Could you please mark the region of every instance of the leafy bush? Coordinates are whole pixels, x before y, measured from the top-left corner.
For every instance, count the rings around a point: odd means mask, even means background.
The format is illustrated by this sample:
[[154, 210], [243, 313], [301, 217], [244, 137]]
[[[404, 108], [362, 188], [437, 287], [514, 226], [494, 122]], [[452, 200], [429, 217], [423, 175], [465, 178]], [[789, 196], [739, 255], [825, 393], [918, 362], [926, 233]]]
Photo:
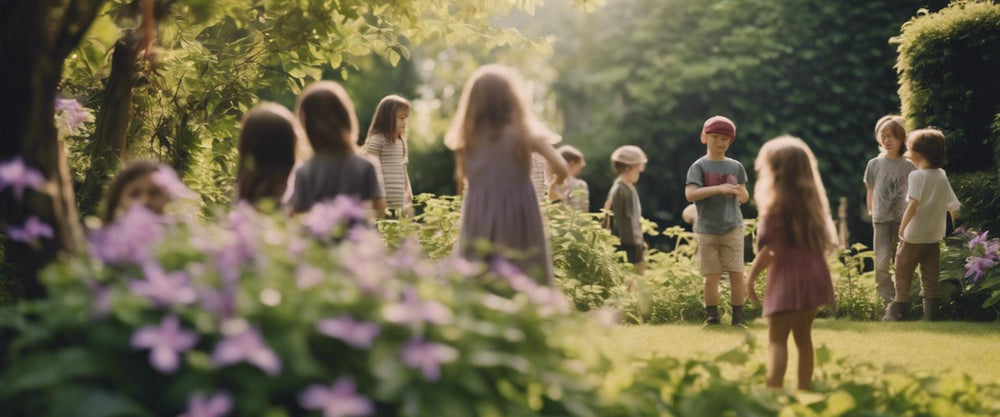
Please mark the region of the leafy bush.
[[279, 215], [263, 215], [246, 206], [238, 207], [219, 223], [170, 222], [138, 209], [91, 238], [91, 255], [64, 260], [43, 272], [50, 297], [5, 308], [0, 315], [0, 332], [16, 336], [3, 343], [3, 366], [0, 371], [0, 413], [7, 415], [177, 415], [193, 404], [233, 407], [232, 415], [298, 415], [327, 406], [327, 415], [596, 415], [592, 381], [577, 354], [581, 316], [570, 313], [559, 292], [537, 285], [506, 267], [490, 273], [487, 266], [451, 258], [432, 264], [413, 241], [403, 243], [394, 251], [387, 251], [378, 232], [360, 228], [346, 233], [343, 222], [359, 211], [350, 203], [336, 202], [318, 207], [298, 221]]
[[941, 277], [942, 300], [945, 305], [943, 311], [945, 317], [966, 320], [996, 320], [1000, 314], [1000, 268], [995, 267], [1000, 260], [1000, 239], [988, 239], [988, 231], [982, 233], [960, 230], [945, 240], [946, 245], [941, 258]]
[[899, 74], [899, 91], [903, 114], [913, 127], [934, 126], [944, 131], [949, 140], [948, 159], [954, 172], [973, 172], [994, 168], [1000, 153], [1000, 134], [990, 129], [1000, 109], [1000, 84], [996, 76], [1000, 71], [1000, 5], [990, 2], [956, 1], [936, 13], [925, 13], [904, 24], [900, 35], [892, 41], [898, 44], [897, 70]]
[[855, 244], [851, 247], [839, 250], [838, 258], [828, 260], [832, 275], [835, 293], [835, 304], [829, 308], [823, 310], [820, 314], [840, 318], [846, 318], [854, 320], [879, 320], [883, 314], [883, 304], [875, 289], [874, 270], [866, 270], [866, 265], [872, 264], [874, 260], [874, 252], [862, 244]]
[[957, 222], [971, 229], [982, 230], [1000, 230], [1000, 213], [997, 209], [1000, 205], [1000, 175], [996, 172], [976, 172], [967, 174], [948, 175], [954, 190], [962, 205]]

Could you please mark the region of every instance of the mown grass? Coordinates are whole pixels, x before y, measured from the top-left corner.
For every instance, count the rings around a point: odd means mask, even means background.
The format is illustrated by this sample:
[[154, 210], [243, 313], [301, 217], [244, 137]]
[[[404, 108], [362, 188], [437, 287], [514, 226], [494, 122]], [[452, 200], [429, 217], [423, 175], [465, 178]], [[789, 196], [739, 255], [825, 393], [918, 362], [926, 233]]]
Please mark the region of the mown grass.
[[[992, 356], [1000, 345], [1000, 323], [922, 322], [887, 323], [821, 319], [816, 321], [813, 332], [814, 347], [824, 346], [831, 351], [834, 358], [843, 358], [851, 362], [868, 362], [906, 373], [943, 376], [949, 373], [965, 373], [978, 382], [1000, 382], [1000, 362]], [[706, 330], [699, 325], [687, 324], [616, 326], [596, 338], [602, 350], [612, 356], [629, 355], [640, 357], [663, 355], [679, 358], [712, 358], [746, 342], [746, 333], [750, 332], [761, 348], [753, 352], [755, 359], [766, 361], [767, 331], [766, 321], [758, 319], [746, 330], [722, 326]], [[786, 384], [792, 383], [796, 367], [796, 355], [793, 341], [789, 338], [790, 357]]]

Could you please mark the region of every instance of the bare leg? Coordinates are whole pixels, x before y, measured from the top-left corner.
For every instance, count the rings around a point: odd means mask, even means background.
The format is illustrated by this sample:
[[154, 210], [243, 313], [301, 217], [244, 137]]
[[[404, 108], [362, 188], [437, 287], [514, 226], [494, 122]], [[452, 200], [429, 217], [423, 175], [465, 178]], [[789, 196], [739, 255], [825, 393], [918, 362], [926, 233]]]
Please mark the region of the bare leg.
[[711, 274], [705, 276], [704, 294], [705, 306], [718, 306], [720, 298], [719, 286], [721, 278], [721, 274]]
[[769, 344], [768, 351], [767, 384], [768, 388], [782, 388], [784, 377], [787, 365], [787, 340], [794, 321], [793, 313], [786, 313], [776, 313], [769, 317]]
[[728, 271], [731, 288], [731, 301], [732, 305], [737, 306], [743, 305], [746, 298], [745, 290], [743, 282], [743, 271]]
[[798, 380], [798, 390], [809, 390], [811, 386], [811, 382], [814, 366], [814, 352], [811, 335], [812, 324], [816, 314], [817, 310], [794, 311], [794, 320], [792, 324], [792, 333], [797, 349], [799, 357]]

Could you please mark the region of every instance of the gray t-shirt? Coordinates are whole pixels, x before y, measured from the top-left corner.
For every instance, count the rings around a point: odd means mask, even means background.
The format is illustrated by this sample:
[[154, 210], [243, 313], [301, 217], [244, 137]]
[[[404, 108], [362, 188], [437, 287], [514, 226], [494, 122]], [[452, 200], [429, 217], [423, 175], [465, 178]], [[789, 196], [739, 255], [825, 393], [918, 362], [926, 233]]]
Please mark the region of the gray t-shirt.
[[[694, 232], [708, 234], [724, 234], [730, 232], [743, 225], [743, 218], [738, 199], [732, 196], [717, 194], [695, 202], [698, 215], [694, 227]], [[741, 186], [747, 182], [747, 175], [744, 166], [739, 162], [728, 157], [721, 160], [711, 160], [706, 157], [702, 157], [693, 163], [689, 169], [687, 175], [686, 185], [695, 185], [699, 187], [707, 187], [727, 183]]]
[[872, 223], [885, 223], [900, 222], [907, 204], [906, 198], [908, 185], [907, 181], [909, 173], [917, 169], [911, 162], [903, 158], [892, 159], [881, 156], [869, 160], [864, 175], [863, 180], [867, 187], [872, 187]]
[[308, 211], [315, 203], [342, 195], [352, 195], [363, 201], [369, 201], [385, 197], [378, 183], [374, 164], [367, 159], [353, 154], [337, 155], [317, 154], [297, 169], [294, 182], [294, 188], [289, 204], [295, 212], [301, 212]]
[[622, 245], [638, 245], [643, 243], [643, 238], [640, 221], [641, 215], [641, 205], [635, 188], [617, 178], [609, 192], [610, 207], [612, 212], [611, 232], [620, 239]]

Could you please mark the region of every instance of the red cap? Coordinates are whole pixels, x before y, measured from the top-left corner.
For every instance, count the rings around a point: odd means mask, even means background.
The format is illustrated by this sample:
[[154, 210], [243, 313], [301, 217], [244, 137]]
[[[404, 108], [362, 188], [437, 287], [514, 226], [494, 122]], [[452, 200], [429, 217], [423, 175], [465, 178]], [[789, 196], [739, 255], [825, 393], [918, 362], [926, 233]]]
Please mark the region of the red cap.
[[732, 142], [735, 140], [736, 128], [733, 122], [729, 119], [723, 116], [717, 116], [712, 117], [705, 121], [702, 132], [703, 135], [708, 134], [718, 134], [730, 138]]

